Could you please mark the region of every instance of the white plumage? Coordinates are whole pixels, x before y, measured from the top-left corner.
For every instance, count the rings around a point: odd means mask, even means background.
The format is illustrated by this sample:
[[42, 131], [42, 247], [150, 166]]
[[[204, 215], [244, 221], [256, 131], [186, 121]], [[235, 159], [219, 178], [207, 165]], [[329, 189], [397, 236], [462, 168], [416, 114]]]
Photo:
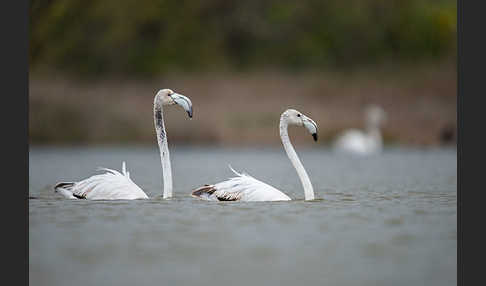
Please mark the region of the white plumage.
[[97, 170], [106, 171], [105, 173], [92, 176], [86, 179], [76, 182], [63, 182], [56, 184], [55, 191], [70, 199], [108, 200], [123, 200], [148, 199], [148, 197], [141, 188], [136, 185], [130, 178], [129, 173], [126, 169], [126, 165], [124, 161], [122, 164], [122, 173], [112, 169], [104, 168], [100, 168]]
[[[287, 201], [292, 199], [274, 187], [260, 181], [247, 174], [237, 172], [230, 167], [236, 176], [222, 182], [211, 185], [205, 185], [196, 189], [192, 192], [192, 196], [205, 200], [230, 201]], [[288, 125], [304, 126], [312, 135], [315, 141], [317, 141], [317, 126], [314, 121], [296, 110], [292, 109], [288, 109], [281, 115], [280, 122], [280, 134], [283, 145], [290, 160], [296, 170], [304, 189], [305, 200], [314, 200], [314, 193], [312, 185], [308, 176], [293, 147], [290, 142], [288, 134]]]
[[336, 140], [335, 145], [336, 150], [339, 151], [362, 155], [366, 155], [370, 154], [377, 153], [381, 150], [382, 146], [381, 137], [372, 135], [366, 134], [359, 130], [352, 129], [346, 131]]
[[386, 119], [386, 114], [384, 110], [377, 106], [373, 105], [366, 108], [365, 117], [366, 129], [363, 131], [355, 129], [351, 129], [343, 132], [342, 134], [338, 136], [334, 143], [334, 149], [339, 152], [341, 152], [358, 155], [369, 155], [381, 152], [383, 145], [383, 141], [380, 128]]
[[244, 173], [239, 173], [230, 167], [230, 168], [236, 176], [224, 181], [211, 186], [211, 185], [204, 186], [193, 192], [193, 196], [212, 201], [235, 201], [239, 200], [244, 201], [287, 201], [292, 199], [274, 187], [256, 179], [249, 175]]
[[[109, 200], [121, 200], [148, 199], [148, 196], [130, 178], [129, 173], [126, 169], [125, 161], [122, 165], [122, 173], [112, 169], [102, 168], [107, 173], [92, 176], [78, 182], [63, 182], [56, 184], [55, 191], [70, 199]], [[178, 104], [185, 110], [190, 118], [192, 118], [193, 113], [191, 100], [183, 95], [175, 93], [169, 89], [162, 89], [157, 92], [154, 99], [154, 122], [161, 160], [164, 190], [163, 191], [163, 198], [168, 198], [172, 197], [173, 186], [169, 152], [166, 132], [163, 117], [163, 106]]]

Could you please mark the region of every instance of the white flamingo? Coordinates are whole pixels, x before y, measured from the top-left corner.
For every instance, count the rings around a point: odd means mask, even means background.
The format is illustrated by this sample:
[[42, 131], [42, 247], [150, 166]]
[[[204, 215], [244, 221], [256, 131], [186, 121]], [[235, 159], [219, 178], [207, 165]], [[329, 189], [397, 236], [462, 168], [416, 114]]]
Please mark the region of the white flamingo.
[[[275, 188], [254, 178], [247, 174], [238, 173], [230, 167], [230, 168], [237, 176], [213, 185], [205, 185], [192, 191], [192, 196], [206, 200], [221, 201], [287, 201], [292, 199], [287, 195]], [[315, 141], [317, 141], [317, 125], [313, 120], [294, 109], [288, 109], [280, 116], [280, 134], [282, 143], [291, 162], [296, 170], [304, 189], [305, 200], [314, 200], [314, 194], [313, 188], [309, 178], [292, 145], [290, 142], [288, 134], [288, 125], [304, 126], [312, 135]]]
[[[107, 173], [95, 175], [77, 182], [61, 182], [55, 185], [55, 191], [70, 199], [109, 200], [120, 200], [149, 199], [143, 190], [132, 181], [126, 167], [125, 162], [122, 162], [122, 173], [115, 170], [104, 168], [99, 168], [99, 170], [103, 170]], [[172, 197], [173, 191], [172, 177], [170, 160], [167, 139], [163, 117], [163, 106], [178, 104], [187, 112], [189, 117], [192, 118], [192, 104], [189, 98], [180, 94], [175, 93], [169, 89], [162, 89], [155, 94], [154, 103], [154, 121], [157, 137], [161, 160], [164, 190], [163, 191], [163, 198], [168, 198]]]
[[383, 141], [380, 129], [381, 125], [386, 121], [386, 114], [384, 110], [378, 106], [374, 105], [366, 107], [365, 114], [365, 118], [366, 126], [365, 131], [354, 129], [344, 131], [334, 142], [334, 149], [339, 152], [361, 155], [368, 155], [381, 152], [383, 145]]

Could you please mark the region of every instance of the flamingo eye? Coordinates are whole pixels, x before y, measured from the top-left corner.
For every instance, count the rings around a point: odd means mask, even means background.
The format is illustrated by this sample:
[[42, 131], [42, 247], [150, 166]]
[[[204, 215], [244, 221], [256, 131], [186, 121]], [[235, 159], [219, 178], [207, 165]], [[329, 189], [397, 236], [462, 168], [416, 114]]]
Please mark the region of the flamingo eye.
[[301, 114], [297, 114], [297, 117], [301, 117]]

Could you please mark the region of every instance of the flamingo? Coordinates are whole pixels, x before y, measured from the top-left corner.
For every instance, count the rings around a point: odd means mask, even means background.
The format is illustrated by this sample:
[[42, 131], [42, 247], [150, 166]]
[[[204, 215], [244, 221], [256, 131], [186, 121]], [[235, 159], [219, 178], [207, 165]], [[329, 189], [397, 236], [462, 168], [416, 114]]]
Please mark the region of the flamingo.
[[365, 113], [366, 127], [365, 131], [354, 129], [347, 130], [340, 135], [334, 142], [334, 150], [338, 152], [360, 155], [366, 155], [375, 154], [381, 152], [383, 145], [383, 141], [380, 129], [380, 126], [386, 121], [386, 113], [380, 106], [372, 105], [366, 108]]
[[[288, 201], [292, 199], [281, 191], [272, 186], [261, 181], [245, 173], [240, 173], [236, 171], [230, 165], [230, 168], [236, 176], [227, 180], [211, 185], [205, 185], [196, 189], [192, 192], [192, 196], [201, 199], [211, 201]], [[302, 184], [304, 191], [305, 200], [315, 200], [314, 191], [309, 178], [298, 156], [289, 139], [288, 130], [288, 125], [293, 125], [305, 127], [312, 135], [316, 142], [318, 138], [317, 131], [317, 124], [310, 118], [295, 109], [288, 109], [281, 114], [279, 127], [281, 140], [288, 157], [292, 164], [296, 170]]]
[[[145, 199], [149, 198], [143, 190], [136, 184], [131, 179], [125, 163], [123, 161], [121, 173], [115, 170], [106, 168], [98, 168], [106, 173], [95, 175], [77, 182], [61, 182], [56, 184], [54, 188], [56, 192], [69, 199], [106, 200], [124, 200]], [[161, 89], [156, 94], [154, 100], [154, 121], [161, 161], [163, 178], [163, 198], [165, 199], [173, 197], [173, 188], [171, 167], [167, 139], [163, 117], [163, 106], [178, 104], [187, 112], [189, 118], [192, 118], [193, 112], [191, 100], [186, 96], [174, 92], [170, 89]]]

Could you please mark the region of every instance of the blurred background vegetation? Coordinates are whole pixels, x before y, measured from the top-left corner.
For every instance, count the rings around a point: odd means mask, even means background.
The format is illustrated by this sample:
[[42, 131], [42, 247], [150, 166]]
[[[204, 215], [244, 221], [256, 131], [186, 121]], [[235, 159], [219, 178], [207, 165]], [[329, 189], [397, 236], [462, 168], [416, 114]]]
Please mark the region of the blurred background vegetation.
[[82, 144], [120, 143], [154, 143], [151, 100], [159, 88], [171, 88], [190, 97], [195, 107], [195, 120], [188, 123], [178, 110], [168, 114], [168, 131], [171, 142], [222, 144], [278, 144], [277, 125], [279, 114], [290, 105], [318, 120], [324, 145], [343, 128], [363, 126], [361, 109], [367, 102], [382, 105], [389, 114], [389, 121], [385, 128], [385, 137], [389, 143], [429, 145], [438, 144], [443, 133], [456, 127], [456, 1], [448, 0], [299, 0], [238, 1], [218, 0], [97, 0], [31, 0], [30, 12], [30, 143], [46, 144], [57, 143]]

